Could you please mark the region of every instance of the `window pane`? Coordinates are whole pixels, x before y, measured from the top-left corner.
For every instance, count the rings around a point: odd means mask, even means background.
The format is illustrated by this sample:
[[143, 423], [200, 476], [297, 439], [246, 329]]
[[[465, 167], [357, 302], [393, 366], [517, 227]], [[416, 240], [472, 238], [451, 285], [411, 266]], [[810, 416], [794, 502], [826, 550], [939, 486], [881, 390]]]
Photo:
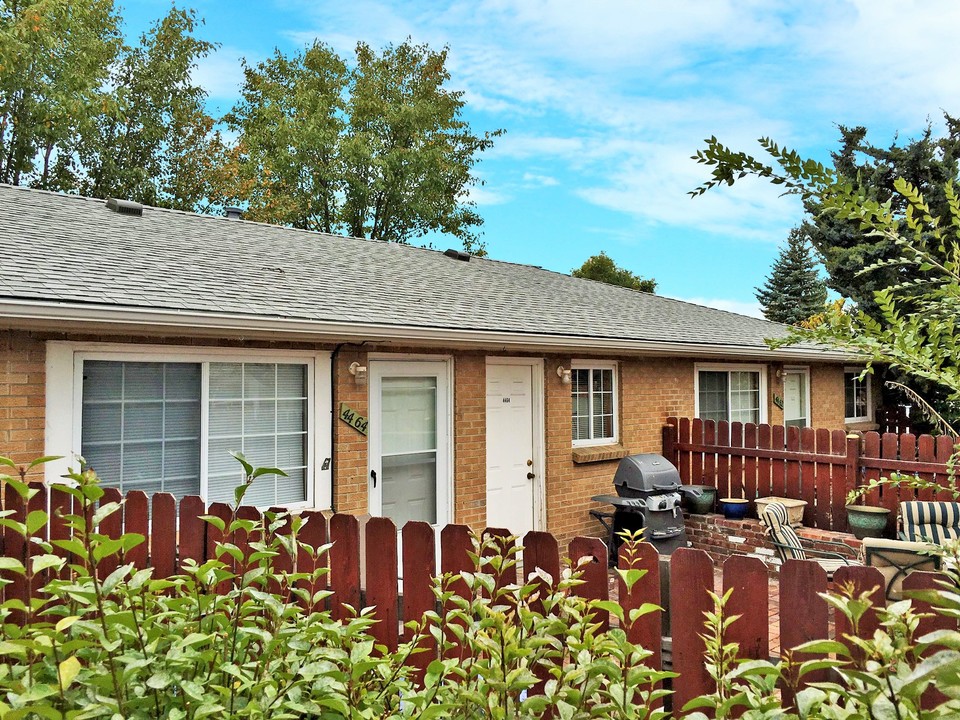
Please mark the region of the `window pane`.
[[700, 371], [698, 376], [700, 419], [721, 421], [729, 420], [728, 405], [728, 376], [727, 372], [707, 371]]
[[609, 368], [581, 368], [572, 370], [571, 396], [572, 408], [572, 440], [614, 440], [614, 370]]
[[118, 488], [125, 493], [136, 488], [151, 493], [161, 491], [175, 493], [178, 497], [188, 494], [198, 494], [200, 489], [199, 457], [200, 453], [200, 365], [195, 363], [167, 363], [91, 361], [83, 363], [81, 454], [102, 477], [104, 486]]
[[210, 393], [211, 399], [209, 413], [210, 437], [208, 451], [208, 501], [232, 502], [235, 488], [242, 480], [242, 473], [236, 460], [229, 455], [230, 451], [242, 452], [253, 466], [279, 467], [290, 476], [261, 476], [247, 492], [242, 503], [248, 505], [267, 506], [285, 503], [305, 502], [306, 498], [305, 472], [307, 435], [306, 392], [306, 366], [301, 364], [229, 363], [212, 363], [210, 367]]
[[409, 453], [436, 449], [437, 437], [437, 377], [386, 377], [382, 379], [381, 413], [383, 454]]

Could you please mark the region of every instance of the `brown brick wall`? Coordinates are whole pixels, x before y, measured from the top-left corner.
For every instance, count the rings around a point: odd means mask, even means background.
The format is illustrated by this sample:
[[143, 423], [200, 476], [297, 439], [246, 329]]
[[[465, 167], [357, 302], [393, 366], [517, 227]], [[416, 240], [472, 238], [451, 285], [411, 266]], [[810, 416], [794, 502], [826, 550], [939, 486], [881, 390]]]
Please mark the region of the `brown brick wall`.
[[[552, 355], [544, 359], [546, 527], [564, 542], [578, 534], [600, 535], [601, 528], [588, 512], [599, 505], [588, 500], [592, 495], [610, 493], [618, 458], [591, 462], [573, 462], [570, 386], [562, 384], [556, 373], [556, 366], [570, 367], [570, 355]], [[661, 427], [668, 416], [694, 416], [694, 367], [698, 361], [691, 358], [617, 358], [606, 354], [597, 359], [618, 360], [619, 388], [618, 419], [621, 449], [607, 454], [661, 452]], [[487, 353], [479, 351], [433, 352], [454, 357], [454, 520], [480, 529], [486, 522], [485, 366]], [[10, 454], [19, 462], [44, 454], [44, 342], [49, 336], [16, 331], [0, 331], [0, 454]], [[349, 345], [341, 347], [334, 359], [338, 381], [334, 393], [335, 482], [334, 503], [340, 512], [367, 513], [368, 438], [335, 417], [342, 401], [362, 415], [369, 415], [368, 384], [358, 384], [347, 368], [355, 361], [368, 367], [368, 352], [405, 352], [397, 348]], [[812, 416], [814, 427], [843, 428], [843, 371], [840, 365], [811, 365]], [[207, 341], [195, 338], [108, 337], [87, 335], [68, 338], [75, 340], [262, 348], [333, 349], [331, 344]], [[768, 407], [771, 422], [782, 422], [782, 414], [772, 401], [773, 394], [782, 395], [782, 382], [776, 377], [777, 363], [768, 364]], [[589, 449], [577, 454], [589, 459]], [[712, 359], [699, 362], [722, 363]]]
[[25, 333], [4, 330], [0, 330], [0, 455], [8, 457], [18, 463], [23, 463], [44, 455], [45, 411], [45, 348], [42, 342]]

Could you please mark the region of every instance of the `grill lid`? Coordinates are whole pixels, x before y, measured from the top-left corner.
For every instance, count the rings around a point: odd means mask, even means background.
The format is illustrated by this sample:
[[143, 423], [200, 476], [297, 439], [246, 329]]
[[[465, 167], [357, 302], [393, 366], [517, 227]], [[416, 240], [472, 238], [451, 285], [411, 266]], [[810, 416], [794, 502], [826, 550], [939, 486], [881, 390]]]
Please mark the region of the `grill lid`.
[[627, 456], [621, 460], [614, 478], [614, 484], [619, 496], [633, 497], [655, 493], [676, 492], [680, 484], [680, 477], [676, 467], [661, 455], [652, 453]]

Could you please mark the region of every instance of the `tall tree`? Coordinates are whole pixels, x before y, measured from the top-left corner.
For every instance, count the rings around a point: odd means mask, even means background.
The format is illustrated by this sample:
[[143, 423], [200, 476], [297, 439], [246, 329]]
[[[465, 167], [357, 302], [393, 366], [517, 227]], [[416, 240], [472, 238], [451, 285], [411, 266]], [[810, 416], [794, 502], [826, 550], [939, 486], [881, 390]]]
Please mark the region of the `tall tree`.
[[447, 89], [446, 50], [438, 52], [409, 41], [376, 52], [362, 42], [356, 48], [356, 61], [351, 67], [330, 48], [318, 42], [290, 58], [279, 52], [255, 66], [246, 66], [243, 98], [225, 119], [239, 137], [233, 153], [235, 167], [225, 175], [234, 182], [221, 193], [226, 199], [248, 204], [250, 217], [299, 227], [403, 243], [435, 230], [459, 237], [468, 251], [481, 251], [474, 229], [483, 222], [468, 197], [469, 188], [478, 182], [471, 172], [481, 152], [491, 147], [500, 130], [477, 136], [462, 117], [463, 93]]
[[810, 250], [807, 232], [807, 224], [791, 229], [787, 243], [781, 250], [765, 283], [762, 288], [756, 288], [756, 296], [761, 305], [764, 315], [768, 320], [795, 325], [823, 311], [827, 297], [827, 288], [818, 271], [817, 262]]
[[111, 76], [113, 101], [82, 134], [78, 153], [82, 168], [77, 187], [81, 193], [96, 197], [117, 196], [154, 205], [193, 209], [206, 195], [205, 179], [190, 176], [205, 171], [198, 159], [216, 150], [220, 137], [212, 132], [213, 121], [204, 110], [206, 91], [192, 81], [191, 73], [197, 62], [211, 52], [215, 45], [195, 37], [198, 21], [194, 11], [174, 7], [141, 36], [139, 46], [125, 49]]
[[[921, 135], [900, 145], [896, 137], [888, 147], [878, 147], [867, 141], [867, 129], [863, 127], [841, 127], [840, 149], [831, 155], [838, 180], [855, 186], [865, 197], [883, 204], [889, 202], [893, 216], [906, 223], [907, 201], [894, 189], [898, 180], [904, 180], [922, 194], [933, 215], [947, 217], [948, 211], [945, 188], [949, 180], [956, 181], [960, 175], [960, 121], [945, 113], [946, 134], [936, 138], [929, 122]], [[811, 217], [809, 234], [812, 242], [823, 258], [830, 288], [855, 302], [858, 308], [878, 319], [881, 315], [875, 296], [875, 291], [921, 277], [919, 268], [884, 264], [900, 256], [900, 248], [888, 237], [872, 233], [857, 219], [842, 219], [834, 212], [826, 212], [822, 198], [806, 197], [805, 205]], [[862, 273], [864, 267], [874, 268], [868, 273]]]
[[95, 115], [111, 104], [108, 84], [111, 66], [115, 63], [122, 46], [118, 15], [111, 0], [4, 0], [0, 6], [0, 182], [17, 185], [26, 184], [43, 188], [68, 186], [73, 182], [67, 170], [67, 162], [76, 152], [79, 134], [86, 130]]
[[602, 250], [598, 255], [592, 256], [586, 260], [580, 268], [572, 270], [571, 274], [575, 277], [584, 278], [645, 292], [654, 293], [657, 285], [655, 279], [645, 279], [624, 268], [620, 267]]

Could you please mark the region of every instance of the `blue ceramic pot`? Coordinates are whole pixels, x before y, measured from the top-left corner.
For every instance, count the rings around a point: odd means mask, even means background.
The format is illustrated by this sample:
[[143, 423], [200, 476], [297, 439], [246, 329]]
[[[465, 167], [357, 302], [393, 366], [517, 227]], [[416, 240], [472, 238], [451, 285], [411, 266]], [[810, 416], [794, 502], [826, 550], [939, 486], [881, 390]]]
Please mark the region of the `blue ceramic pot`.
[[745, 518], [749, 508], [749, 501], [744, 499], [732, 498], [722, 498], [718, 500], [718, 505], [725, 518], [738, 520]]

